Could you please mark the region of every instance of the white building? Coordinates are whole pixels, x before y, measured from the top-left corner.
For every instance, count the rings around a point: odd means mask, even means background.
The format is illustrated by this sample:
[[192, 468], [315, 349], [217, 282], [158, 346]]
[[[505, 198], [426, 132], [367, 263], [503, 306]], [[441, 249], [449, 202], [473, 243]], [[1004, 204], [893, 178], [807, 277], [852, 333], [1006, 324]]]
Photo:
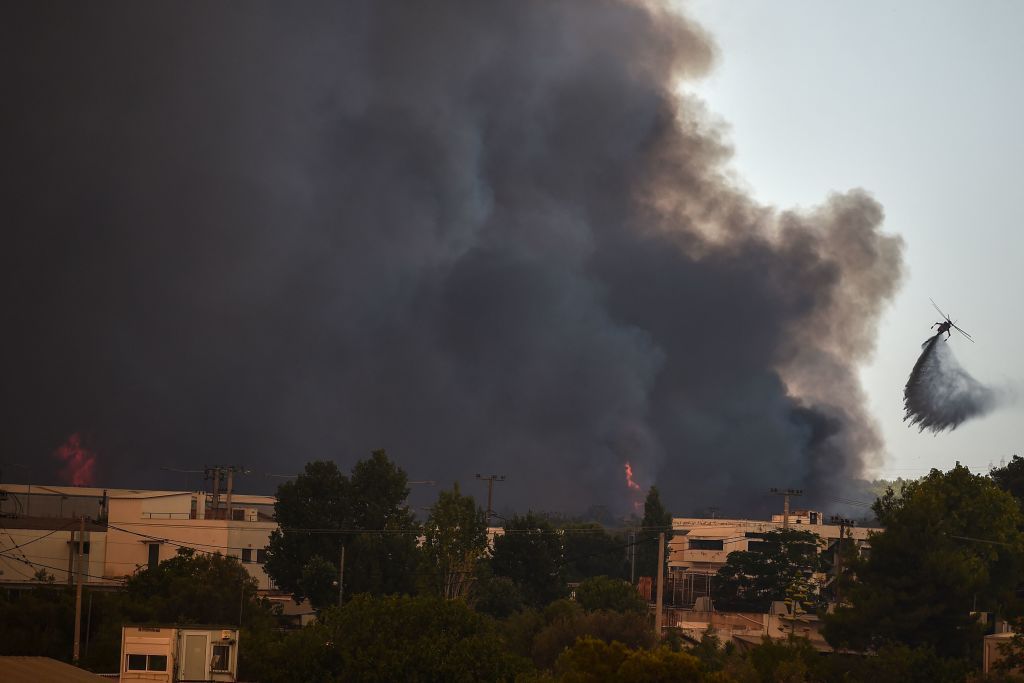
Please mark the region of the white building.
[[40, 568], [59, 582], [72, 582], [77, 571], [78, 539], [81, 515], [86, 515], [86, 531], [82, 566], [83, 580], [90, 584], [113, 584], [126, 575], [174, 556], [179, 548], [193, 548], [200, 552], [217, 552], [238, 558], [264, 591], [274, 589], [271, 581], [262, 568], [271, 532], [278, 528], [273, 516], [274, 497], [239, 494], [215, 496], [206, 492], [160, 491], [10, 484], [0, 484], [6, 495], [0, 515], [0, 584], [29, 583]]

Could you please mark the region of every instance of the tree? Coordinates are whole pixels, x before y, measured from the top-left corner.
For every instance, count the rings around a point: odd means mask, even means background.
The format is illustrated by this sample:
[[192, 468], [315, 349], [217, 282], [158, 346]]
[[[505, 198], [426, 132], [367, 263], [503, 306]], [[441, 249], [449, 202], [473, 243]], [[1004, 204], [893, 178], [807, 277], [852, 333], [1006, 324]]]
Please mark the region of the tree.
[[546, 625], [533, 638], [532, 655], [535, 664], [540, 668], [549, 668], [554, 664], [560, 654], [582, 637], [589, 636], [608, 643], [618, 642], [632, 648], [642, 648], [653, 647], [656, 641], [655, 633], [647, 615], [634, 612], [623, 613], [607, 611], [585, 612], [569, 601], [556, 601], [545, 612]]
[[437, 502], [432, 508], [423, 529], [424, 539], [421, 548], [425, 581], [432, 593], [448, 598], [463, 597], [472, 584], [477, 563], [483, 558], [487, 550], [487, 525], [485, 512], [477, 506], [472, 496], [462, 496], [456, 482], [451, 492], [441, 491]]
[[600, 524], [590, 523], [565, 525], [563, 540], [566, 581], [575, 582], [595, 576], [609, 576], [619, 578], [629, 578], [629, 567], [626, 557], [626, 545], [622, 537], [609, 534]]
[[636, 557], [636, 576], [647, 576], [656, 577], [659, 560], [658, 556], [659, 532], [666, 531], [665, 554], [659, 561], [665, 562], [668, 556], [669, 548], [668, 544], [672, 521], [671, 514], [663, 507], [657, 487], [651, 485], [644, 504], [644, 515], [641, 523], [642, 529], [637, 538]]
[[867, 558], [858, 560], [853, 568], [859, 580], [847, 589], [850, 607], [839, 607], [826, 621], [825, 635], [833, 645], [863, 649], [891, 644], [930, 647], [947, 657], [974, 659], [980, 646], [981, 627], [971, 610], [995, 611], [1009, 617], [1019, 613], [1015, 591], [1024, 560], [1024, 537], [1021, 532], [1022, 516], [1016, 501], [987, 477], [971, 474], [967, 468], [958, 466], [946, 473], [936, 470], [903, 488], [901, 497], [891, 490], [873, 505], [884, 532], [870, 536], [871, 551]]
[[[314, 606], [324, 606], [325, 595], [308, 595], [302, 580], [304, 569], [308, 575], [312, 568], [328, 563], [337, 571], [342, 541], [340, 534], [322, 533], [329, 530], [344, 530], [352, 521], [350, 483], [333, 462], [315, 461], [306, 464], [303, 472], [293, 481], [285, 482], [278, 487], [275, 514], [279, 527], [271, 535], [264, 569], [281, 589], [293, 593], [297, 600], [311, 596]], [[321, 530], [317, 534], [310, 530]]]
[[0, 588], [0, 655], [44, 656], [62, 659], [69, 659], [74, 609], [74, 593], [66, 587], [43, 581], [25, 591], [8, 588]]
[[364, 594], [355, 597], [342, 608], [334, 607], [323, 610], [317, 623], [287, 637], [273, 653], [278, 662], [263, 679], [271, 683], [278, 681], [447, 681], [512, 680], [518, 674], [529, 670], [529, 662], [508, 652], [506, 644], [490, 619], [474, 612], [465, 603], [431, 596], [395, 596], [375, 597]]
[[490, 564], [494, 575], [508, 577], [518, 586], [522, 593], [526, 604], [541, 607], [566, 593], [563, 558], [562, 539], [551, 524], [531, 512], [524, 516], [514, 516], [506, 522], [504, 534], [495, 538], [493, 555]]
[[415, 521], [405, 502], [409, 492], [406, 473], [387, 458], [385, 451], [376, 450], [371, 457], [356, 464], [350, 478], [343, 475], [334, 463], [322, 461], [308, 463], [301, 475], [279, 487], [275, 511], [280, 529], [271, 534], [265, 570], [281, 588], [293, 593], [297, 599], [309, 597], [314, 607], [321, 608], [335, 601], [335, 591], [327, 591], [326, 566], [333, 567], [333, 576], [339, 576], [341, 548], [345, 546], [346, 556], [344, 578], [346, 595], [364, 592], [379, 594], [411, 592], [414, 588], [417, 563]]
[[99, 615], [105, 625], [98, 636], [113, 646], [114, 666], [117, 660], [116, 648], [120, 645], [121, 627], [124, 622], [175, 624], [238, 624], [243, 628], [242, 641], [250, 644], [240, 650], [240, 673], [247, 679], [259, 666], [263, 652], [255, 644], [275, 640], [276, 608], [257, 594], [258, 582], [250, 576], [237, 558], [214, 553], [201, 553], [189, 548], [180, 548], [175, 556], [154, 566], [142, 569], [127, 579], [124, 594], [118, 609]]
[[575, 596], [577, 602], [587, 611], [606, 610], [618, 612], [631, 612], [643, 614], [647, 613], [647, 603], [639, 594], [634, 586], [627, 581], [620, 579], [615, 579], [605, 576], [598, 576], [581, 582], [576, 589]]
[[180, 548], [175, 556], [152, 567], [146, 567], [127, 579], [126, 590], [135, 618], [140, 621], [155, 621], [169, 623], [193, 623], [216, 624], [238, 623], [241, 609], [248, 604], [251, 611], [254, 605], [262, 604], [257, 595], [258, 581], [250, 576], [237, 558], [215, 553], [199, 553], [190, 548]]
[[479, 566], [477, 570], [477, 575], [469, 593], [469, 602], [476, 611], [500, 619], [504, 619], [521, 610], [525, 607], [525, 602], [522, 592], [519, 587], [511, 578], [504, 576], [494, 576], [489, 567]]
[[606, 681], [695, 682], [702, 680], [701, 662], [695, 657], [684, 652], [675, 652], [666, 647], [650, 649], [631, 649], [619, 642], [607, 642], [591, 637], [582, 637], [559, 656], [556, 665], [559, 680], [568, 683], [602, 683]]
[[989, 475], [998, 487], [1016, 498], [1021, 505], [1024, 506], [1024, 459], [1017, 455], [1013, 455], [1011, 461], [1004, 466], [999, 468], [992, 469]]
[[748, 550], [729, 553], [725, 566], [720, 569], [712, 584], [713, 596], [720, 607], [741, 611], [764, 612], [773, 601], [792, 600], [797, 592], [816, 591], [809, 584], [809, 578], [822, 567], [818, 551], [821, 541], [818, 535], [810, 531], [790, 529], [765, 532], [760, 541], [750, 541]]

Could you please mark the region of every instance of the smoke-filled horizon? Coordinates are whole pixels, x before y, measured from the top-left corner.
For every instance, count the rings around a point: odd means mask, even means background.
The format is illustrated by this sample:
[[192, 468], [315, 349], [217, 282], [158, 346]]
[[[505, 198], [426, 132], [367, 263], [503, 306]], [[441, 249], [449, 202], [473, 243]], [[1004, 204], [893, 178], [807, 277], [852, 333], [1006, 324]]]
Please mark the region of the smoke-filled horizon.
[[774, 508], [769, 486], [804, 488], [811, 505], [843, 493], [883, 451], [856, 373], [873, 349], [877, 319], [901, 281], [902, 242], [882, 231], [883, 208], [862, 189], [833, 194], [811, 210], [783, 211], [756, 203], [730, 180], [730, 144], [699, 100], [680, 95], [679, 84], [709, 71], [715, 51], [710, 37], [685, 18], [637, 1], [589, 0], [582, 2], [475, 2], [186, 5], [19, 6], [5, 23], [8, 149], [5, 159], [9, 333], [4, 337], [4, 460], [31, 462], [36, 478], [55, 477], [60, 465], [51, 455], [73, 432], [91, 435], [97, 480], [109, 485], [157, 485], [161, 468], [240, 462], [258, 471], [295, 473], [309, 459], [336, 459], [344, 468], [381, 446], [416, 479], [467, 480], [475, 472], [502, 472], [501, 504], [548, 509], [631, 508], [624, 464], [643, 489], [656, 482], [670, 508], [681, 513], [728, 501], [736, 514]]

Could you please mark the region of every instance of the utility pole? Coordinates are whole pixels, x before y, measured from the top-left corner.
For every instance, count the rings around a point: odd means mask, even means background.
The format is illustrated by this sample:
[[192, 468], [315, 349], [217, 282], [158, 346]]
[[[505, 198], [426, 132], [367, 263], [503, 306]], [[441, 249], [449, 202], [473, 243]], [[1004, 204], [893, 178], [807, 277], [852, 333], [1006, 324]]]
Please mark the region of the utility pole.
[[487, 522], [487, 526], [491, 527], [491, 520], [493, 516], [493, 485], [495, 481], [504, 481], [507, 476], [494, 474], [484, 476], [478, 473], [475, 474], [475, 478], [487, 482], [488, 486]]
[[344, 583], [345, 555], [345, 544], [343, 539], [340, 553], [339, 572], [339, 607], [343, 606], [344, 590]]
[[628, 537], [630, 556], [630, 566], [631, 572], [630, 583], [634, 585], [636, 584], [635, 577], [636, 543], [636, 531], [634, 530], [629, 532]]
[[233, 478], [235, 473], [244, 474], [251, 473], [242, 466], [234, 465], [226, 466], [222, 465], [204, 466], [205, 479], [213, 479], [211, 503], [212, 519], [219, 518], [221, 486], [222, 481], [225, 485], [225, 512], [224, 519], [230, 522], [232, 515]]
[[662, 636], [664, 585], [665, 549], [665, 531], [659, 532], [659, 540], [657, 581], [655, 623], [656, 636], [660, 640]]
[[207, 473], [207, 478], [212, 473], [213, 482], [212, 495], [212, 502], [213, 518], [217, 519], [217, 511], [219, 508], [219, 497], [220, 479], [221, 467], [214, 467], [212, 468], [205, 468]]
[[847, 527], [852, 527], [855, 523], [853, 520], [841, 517], [837, 515], [832, 515], [829, 522], [840, 525], [840, 535], [836, 545], [835, 558], [835, 599], [836, 603], [840, 603], [841, 597], [842, 553]]
[[76, 573], [77, 577], [73, 652], [73, 663], [77, 665], [80, 658], [81, 626], [82, 608], [82, 596], [83, 588], [82, 581], [83, 577], [82, 570], [84, 551], [85, 514], [80, 516], [80, 530], [78, 542], [78, 561]]
[[234, 466], [226, 468], [226, 475], [227, 479], [226, 490], [226, 511], [225, 520], [230, 521], [232, 517], [232, 501], [233, 481], [233, 477], [235, 470]]
[[771, 488], [769, 491], [770, 493], [783, 496], [784, 501], [783, 524], [783, 529], [784, 531], [789, 529], [790, 504], [790, 497], [803, 495], [803, 490], [799, 489], [789, 489], [781, 490], [777, 488]]

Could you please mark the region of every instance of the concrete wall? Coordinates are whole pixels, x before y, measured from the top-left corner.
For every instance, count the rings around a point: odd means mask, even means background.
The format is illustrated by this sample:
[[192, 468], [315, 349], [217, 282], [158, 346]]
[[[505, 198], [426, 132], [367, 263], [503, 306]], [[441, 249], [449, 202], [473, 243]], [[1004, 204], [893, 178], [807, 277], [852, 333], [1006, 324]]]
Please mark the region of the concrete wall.
[[[79, 523], [75, 520], [46, 520], [4, 519], [0, 540], [0, 583], [19, 583], [31, 581], [37, 569], [44, 569], [59, 584], [66, 584], [72, 581], [77, 570], [78, 533]], [[85, 539], [89, 545], [89, 552], [83, 556], [83, 582], [88, 583], [103, 583], [104, 561], [107, 550], [107, 535], [102, 527], [87, 523]], [[29, 561], [31, 565], [14, 558]]]

